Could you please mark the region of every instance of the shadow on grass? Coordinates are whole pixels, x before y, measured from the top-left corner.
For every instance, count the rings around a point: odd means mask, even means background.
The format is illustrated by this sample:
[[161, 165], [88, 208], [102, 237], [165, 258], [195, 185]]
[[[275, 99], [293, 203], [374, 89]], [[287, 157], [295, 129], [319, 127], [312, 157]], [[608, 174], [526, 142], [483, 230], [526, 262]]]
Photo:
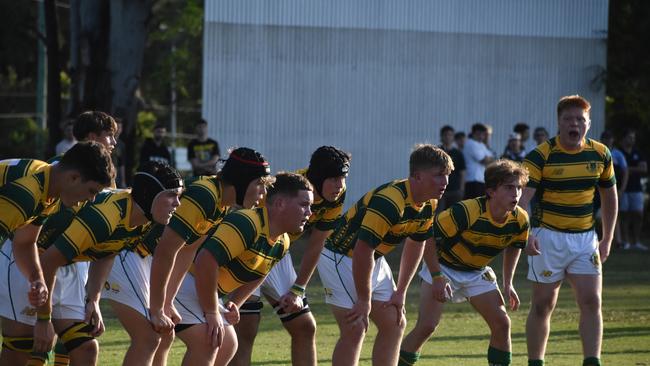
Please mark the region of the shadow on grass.
[[[605, 328], [604, 333], [604, 339], [610, 339], [634, 336], [645, 336], [650, 335], [650, 327], [618, 327], [616, 328]], [[443, 341], [457, 342], [463, 340], [481, 340], [489, 338], [487, 335], [470, 335], [468, 336], [447, 336], [433, 337], [428, 341], [433, 343]], [[560, 337], [564, 339], [579, 339], [580, 337], [578, 330], [561, 330], [557, 331], [551, 331], [550, 338]], [[525, 339], [525, 333], [521, 332], [511, 334], [512, 340]]]

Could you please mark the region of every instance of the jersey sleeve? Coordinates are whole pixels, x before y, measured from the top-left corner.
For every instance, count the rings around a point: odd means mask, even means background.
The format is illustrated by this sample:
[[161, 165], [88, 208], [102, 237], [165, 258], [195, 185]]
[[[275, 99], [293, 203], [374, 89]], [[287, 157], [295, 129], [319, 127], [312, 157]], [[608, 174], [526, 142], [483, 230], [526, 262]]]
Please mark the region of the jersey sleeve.
[[114, 209], [103, 209], [106, 205], [89, 205], [80, 210], [67, 228], [59, 238], [53, 244], [64, 256], [71, 263], [74, 258], [92, 248], [98, 244], [108, 240], [114, 231], [120, 219], [118, 211]]
[[614, 171], [612, 157], [610, 152], [608, 148], [604, 146], [603, 157], [604, 168], [599, 178], [598, 183], [600, 187], [607, 188], [611, 187], [616, 185], [616, 181]]
[[337, 200], [335, 206], [330, 208], [326, 211], [322, 217], [315, 225], [315, 229], [322, 231], [326, 231], [333, 230], [336, 226], [337, 220], [342, 216], [344, 203], [346, 193], [345, 190]]
[[184, 193], [180, 200], [181, 204], [177, 209], [170, 220], [168, 226], [175, 232], [189, 245], [207, 232], [211, 225], [208, 219], [217, 208], [214, 197], [209, 191], [207, 187], [200, 185], [190, 185]]
[[236, 211], [226, 216], [222, 222], [217, 227], [213, 234], [203, 243], [203, 248], [210, 252], [217, 262], [219, 266], [223, 266], [229, 263], [235, 258], [245, 251], [249, 245], [255, 241], [256, 233], [256, 228], [254, 223], [249, 216], [240, 211]]
[[358, 234], [358, 239], [363, 240], [374, 248], [380, 244], [392, 225], [396, 224], [399, 220], [401, 216], [405, 206], [404, 200], [395, 188], [390, 187], [374, 194], [371, 198], [367, 206]]
[[15, 183], [11, 183], [4, 186], [0, 187], [0, 232], [2, 236], [6, 236], [25, 223], [34, 216], [37, 206], [37, 200], [33, 193], [26, 187]]
[[461, 202], [453, 204], [453, 205], [436, 216], [434, 222], [432, 230], [433, 230], [433, 235], [437, 241], [442, 241], [453, 238], [460, 234], [463, 231], [469, 228], [469, 215], [468, 208]]
[[528, 170], [529, 176], [529, 180], [526, 187], [534, 188], [538, 188], [541, 182], [542, 178], [542, 171], [544, 167], [545, 163], [546, 157], [541, 148], [546, 144], [542, 144], [532, 151], [527, 154], [523, 162], [523, 166]]
[[517, 235], [513, 237], [510, 246], [521, 249], [525, 248], [527, 244], [529, 233], [529, 220], [527, 212], [519, 207], [517, 207], [518, 211], [517, 217], [520, 229]]

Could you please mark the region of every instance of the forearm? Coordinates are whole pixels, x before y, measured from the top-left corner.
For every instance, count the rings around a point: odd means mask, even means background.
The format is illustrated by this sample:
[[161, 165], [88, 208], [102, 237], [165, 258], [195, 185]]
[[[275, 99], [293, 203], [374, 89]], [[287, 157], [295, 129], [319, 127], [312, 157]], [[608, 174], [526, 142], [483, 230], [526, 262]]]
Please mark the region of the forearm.
[[112, 268], [114, 262], [115, 256], [112, 256], [103, 258], [99, 261], [93, 262], [90, 265], [86, 287], [87, 298], [91, 301], [99, 301], [102, 289]]
[[205, 314], [214, 313], [218, 313], [218, 271], [219, 267], [216, 261], [208, 251], [201, 251], [197, 257], [196, 262], [197, 270], [194, 275], [197, 295], [201, 307]]
[[417, 270], [417, 268], [422, 258], [424, 250], [424, 242], [417, 242], [410, 239], [406, 239], [400, 261], [400, 265], [398, 278], [397, 289], [398, 292], [406, 292], [411, 281]]
[[170, 276], [170, 269], [174, 268], [177, 254], [185, 242], [174, 232], [167, 226], [164, 230], [162, 238], [156, 248], [152, 262], [150, 282], [150, 312], [158, 312], [162, 311], [165, 301], [165, 297]]
[[41, 228], [33, 225], [28, 225], [15, 231], [13, 242], [13, 252], [15, 261], [19, 269], [26, 278], [31, 282], [43, 278], [43, 274], [39, 258], [39, 254], [36, 241]]
[[46, 287], [48, 290], [48, 294], [47, 301], [41, 306], [36, 309], [38, 314], [52, 314], [52, 296], [54, 288], [56, 277], [56, 271], [58, 268], [47, 264], [49, 263], [43, 262], [43, 276]]
[[173, 300], [178, 292], [179, 289], [186, 274], [189, 270], [197, 251], [205, 237], [202, 237], [191, 245], [182, 247], [178, 253], [166, 287], [166, 292], [165, 299], [166, 305], [170, 304]]
[[517, 266], [521, 251], [520, 249], [512, 247], [507, 247], [504, 251], [502, 274], [503, 278], [503, 287], [512, 286], [515, 271]]
[[352, 266], [353, 278], [358, 300], [369, 303], [371, 299], [371, 277], [374, 267], [374, 249], [362, 240], [357, 240], [354, 250], [352, 261]]
[[314, 229], [311, 234], [310, 238], [309, 238], [307, 247], [304, 252], [295, 284], [296, 284], [304, 288], [308, 285], [310, 279], [317, 265], [321, 253], [323, 249], [325, 240], [332, 231], [323, 231]]
[[601, 200], [602, 222], [602, 228], [603, 238], [611, 242], [613, 236], [613, 232], [616, 220], [618, 208], [618, 200], [616, 192], [614, 187], [604, 189], [600, 189]]
[[267, 277], [265, 276], [251, 282], [246, 283], [235, 290], [228, 295], [228, 300], [236, 304], [239, 309], [243, 304], [253, 293], [264, 281]]
[[426, 241], [424, 250], [423, 259], [428, 268], [430, 272], [440, 272], [441, 268], [439, 262], [437, 252], [437, 248], [435, 240], [432, 238]]

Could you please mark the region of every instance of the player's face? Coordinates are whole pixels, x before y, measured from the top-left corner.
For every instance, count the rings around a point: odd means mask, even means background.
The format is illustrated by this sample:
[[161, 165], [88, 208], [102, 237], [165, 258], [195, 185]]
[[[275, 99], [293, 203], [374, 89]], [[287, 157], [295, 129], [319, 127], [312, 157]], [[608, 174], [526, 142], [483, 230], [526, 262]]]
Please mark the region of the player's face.
[[327, 201], [332, 202], [336, 201], [342, 193], [346, 183], [346, 176], [342, 176], [338, 177], [331, 177], [324, 180], [322, 188], [322, 192], [323, 198]]
[[558, 119], [558, 123], [560, 142], [563, 147], [569, 149], [579, 149], [590, 127], [589, 113], [581, 108], [577, 107], [569, 108], [562, 111]]
[[102, 131], [101, 134], [97, 135], [93, 133], [89, 133], [89, 140], [97, 142], [101, 144], [110, 152], [112, 152], [116, 144], [115, 134], [111, 131]]
[[443, 194], [446, 188], [449, 176], [441, 167], [434, 167], [425, 169], [415, 173], [415, 178], [421, 182], [423, 191], [426, 195], [425, 199], [439, 199]]
[[160, 224], [167, 225], [169, 222], [173, 214], [180, 205], [180, 197], [182, 192], [181, 188], [173, 190], [167, 190], [160, 193], [156, 196], [152, 204], [151, 213], [154, 221]]
[[82, 180], [80, 175], [75, 172], [69, 172], [67, 175], [63, 190], [61, 191], [60, 198], [63, 204], [67, 207], [72, 207], [86, 201], [92, 201], [95, 197], [105, 186], [97, 182], [89, 180], [86, 181]]
[[312, 191], [302, 190], [295, 196], [282, 197], [284, 198], [282, 219], [287, 225], [286, 231], [292, 233], [297, 233], [302, 232], [311, 215], [311, 205], [313, 202], [313, 195]]
[[522, 193], [523, 189], [521, 182], [517, 179], [513, 178], [512, 180], [507, 181], [500, 185], [495, 189], [488, 189], [486, 190], [491, 200], [493, 200], [506, 211], [510, 211], [514, 210], [518, 203]]
[[264, 182], [260, 178], [250, 182], [245, 195], [243, 203], [243, 208], [249, 209], [254, 207], [258, 205], [264, 198], [266, 194], [266, 186]]

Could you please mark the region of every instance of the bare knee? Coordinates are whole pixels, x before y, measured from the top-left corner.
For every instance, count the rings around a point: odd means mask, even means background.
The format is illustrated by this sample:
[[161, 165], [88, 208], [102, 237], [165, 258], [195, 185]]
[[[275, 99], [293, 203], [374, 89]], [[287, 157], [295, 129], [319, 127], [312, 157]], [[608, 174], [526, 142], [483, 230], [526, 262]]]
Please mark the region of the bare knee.
[[555, 306], [555, 302], [550, 299], [538, 299], [533, 301], [531, 305], [530, 313], [537, 317], [548, 318], [553, 311]]
[[285, 326], [292, 338], [299, 339], [312, 339], [315, 337], [316, 329], [316, 324], [314, 318], [308, 313], [300, 316], [285, 323]]
[[419, 334], [429, 336], [433, 334], [437, 328], [439, 321], [426, 322], [418, 321], [415, 326], [414, 331], [415, 331]]
[[73, 364], [75, 360], [84, 360], [85, 363], [89, 360], [96, 360], [98, 355], [98, 349], [99, 351], [98, 343], [96, 339], [92, 339], [87, 341], [70, 351], [70, 357]]
[[583, 312], [593, 313], [597, 313], [601, 311], [601, 299], [599, 295], [595, 293], [589, 295], [583, 296], [577, 301], [578, 303], [579, 309]]
[[[156, 332], [152, 329], [151, 331], [145, 332], [132, 339], [133, 346], [134, 345], [140, 349], [154, 350], [158, 347], [161, 342], [161, 336]], [[169, 336], [173, 340], [173, 336]]]
[[506, 313], [502, 313], [502, 314], [491, 321], [490, 328], [493, 334], [507, 337], [509, 335], [511, 326], [511, 321], [509, 317]]

